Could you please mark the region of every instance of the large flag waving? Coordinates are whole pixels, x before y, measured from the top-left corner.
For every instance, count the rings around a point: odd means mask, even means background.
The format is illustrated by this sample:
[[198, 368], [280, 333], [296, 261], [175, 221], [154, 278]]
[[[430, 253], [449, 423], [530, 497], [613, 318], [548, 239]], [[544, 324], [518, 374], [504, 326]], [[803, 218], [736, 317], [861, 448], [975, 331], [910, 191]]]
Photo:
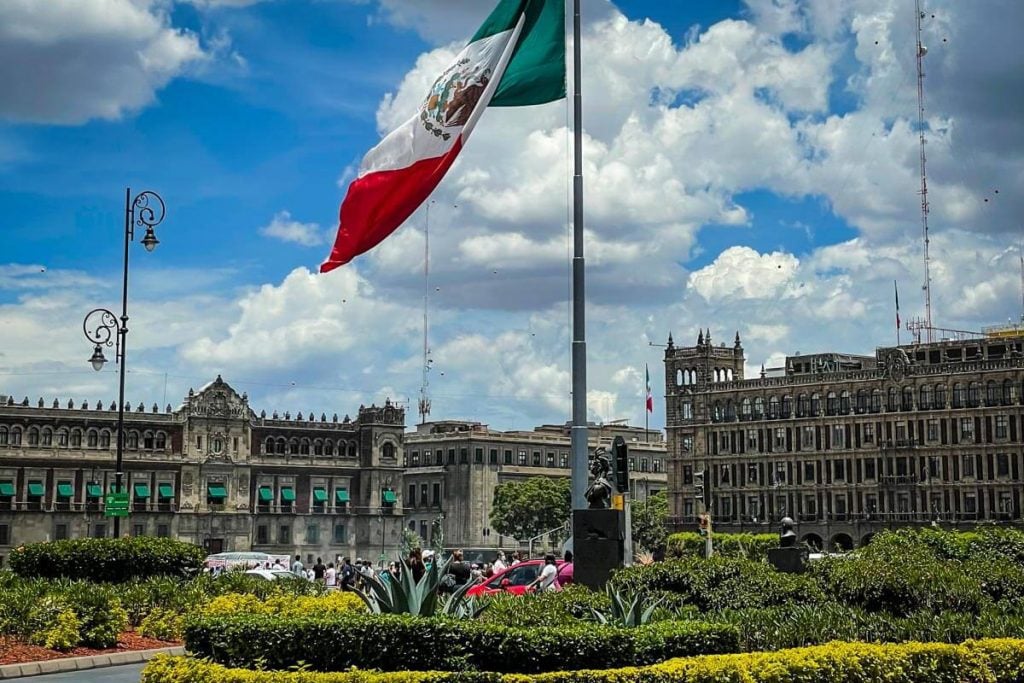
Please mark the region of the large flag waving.
[[653, 398], [650, 381], [649, 370], [647, 364], [645, 364], [646, 386], [645, 384], [646, 392], [646, 406], [647, 412], [652, 413], [653, 411]]
[[565, 55], [564, 0], [502, 0], [466, 46], [434, 82], [416, 115], [386, 137], [363, 158], [357, 177], [351, 184], [341, 206], [338, 234], [329, 258], [320, 266], [321, 273], [335, 269], [377, 245], [399, 227], [434, 190], [454, 162], [486, 107], [542, 104], [565, 97]]

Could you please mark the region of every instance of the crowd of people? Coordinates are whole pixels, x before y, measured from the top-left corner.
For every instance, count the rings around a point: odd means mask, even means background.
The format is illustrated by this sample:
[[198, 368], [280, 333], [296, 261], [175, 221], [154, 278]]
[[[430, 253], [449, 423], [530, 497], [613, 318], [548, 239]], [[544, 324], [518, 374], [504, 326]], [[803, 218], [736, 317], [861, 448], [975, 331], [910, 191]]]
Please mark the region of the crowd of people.
[[[375, 576], [382, 580], [397, 580], [405, 569], [411, 572], [414, 580], [418, 582], [435, 559], [434, 551], [412, 548], [403, 564], [393, 561], [386, 567], [375, 567], [372, 561], [358, 558], [354, 561], [347, 557], [339, 557], [337, 562], [324, 563], [321, 557], [312, 566], [306, 567], [301, 560], [301, 555], [296, 555], [290, 566], [286, 566], [281, 559], [248, 568], [290, 573], [301, 579], [323, 583], [328, 589], [349, 590], [353, 588], [366, 589], [369, 578]], [[479, 563], [465, 561], [463, 550], [454, 550], [445, 575], [441, 580], [441, 592], [452, 594], [467, 583], [473, 585], [488, 580], [507, 569], [528, 560], [527, 553], [515, 550], [506, 556], [505, 551], [498, 551], [495, 561]], [[544, 564], [534, 580], [528, 585], [528, 589], [537, 591], [556, 590], [573, 581], [572, 553], [567, 550], [560, 566], [554, 554], [544, 556]]]

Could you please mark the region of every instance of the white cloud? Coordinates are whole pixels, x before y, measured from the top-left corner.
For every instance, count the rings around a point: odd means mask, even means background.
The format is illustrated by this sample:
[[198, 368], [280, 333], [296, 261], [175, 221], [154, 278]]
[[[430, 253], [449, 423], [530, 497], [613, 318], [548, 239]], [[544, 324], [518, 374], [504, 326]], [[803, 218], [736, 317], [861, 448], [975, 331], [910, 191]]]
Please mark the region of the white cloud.
[[317, 223], [303, 223], [292, 219], [290, 212], [286, 211], [279, 211], [273, 218], [269, 224], [259, 231], [262, 235], [286, 242], [290, 242], [309, 247], [322, 245], [328, 243], [328, 237], [323, 229]]
[[719, 255], [713, 263], [690, 274], [688, 286], [709, 302], [740, 299], [768, 299], [778, 297], [791, 282], [800, 262], [792, 255], [778, 252], [763, 255], [747, 247], [730, 247]]
[[169, 81], [207, 58], [194, 33], [172, 27], [165, 3], [150, 0], [99, 0], [87, 3], [74, 0], [10, 0], [0, 4], [0, 62], [6, 66], [0, 72], [0, 116], [20, 122], [74, 124], [94, 118], [114, 119], [153, 102], [156, 92]]

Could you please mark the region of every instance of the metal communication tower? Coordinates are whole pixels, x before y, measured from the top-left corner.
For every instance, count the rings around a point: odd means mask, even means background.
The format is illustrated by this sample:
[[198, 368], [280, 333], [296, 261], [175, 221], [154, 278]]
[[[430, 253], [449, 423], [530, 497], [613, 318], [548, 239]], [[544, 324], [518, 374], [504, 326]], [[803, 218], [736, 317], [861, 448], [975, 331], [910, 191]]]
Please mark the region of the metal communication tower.
[[918, 125], [920, 149], [920, 175], [921, 221], [923, 241], [925, 315], [923, 328], [926, 333], [926, 339], [929, 343], [933, 341], [932, 326], [931, 293], [928, 216], [929, 212], [928, 191], [926, 171], [926, 139], [925, 134], [926, 126], [924, 102], [924, 77], [923, 60], [928, 51], [922, 42], [922, 22], [924, 15], [921, 9], [921, 0], [915, 0], [917, 36], [916, 51], [918, 107]]

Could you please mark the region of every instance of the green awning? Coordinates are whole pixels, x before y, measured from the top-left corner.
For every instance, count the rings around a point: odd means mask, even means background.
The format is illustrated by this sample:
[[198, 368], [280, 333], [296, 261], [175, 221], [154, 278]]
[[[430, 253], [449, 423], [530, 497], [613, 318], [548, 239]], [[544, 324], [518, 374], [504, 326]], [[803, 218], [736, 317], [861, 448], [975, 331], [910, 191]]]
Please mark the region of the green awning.
[[134, 484], [134, 492], [135, 498], [140, 499], [148, 499], [150, 495], [150, 489], [148, 484]]
[[314, 502], [320, 504], [326, 503], [327, 499], [327, 491], [323, 488], [318, 487], [313, 489], [313, 494]]
[[15, 494], [15, 490], [14, 483], [10, 481], [2, 481], [0, 484], [0, 497], [13, 497]]
[[284, 502], [295, 502], [295, 493], [293, 487], [281, 487], [281, 500]]
[[226, 487], [221, 484], [210, 484], [208, 487], [208, 498], [225, 499], [227, 495]]
[[72, 483], [66, 482], [58, 482], [57, 488], [58, 496], [62, 498], [69, 498], [73, 497], [74, 493], [74, 488]]
[[40, 497], [44, 496], [45, 492], [45, 488], [43, 483], [36, 481], [32, 481], [28, 483], [28, 495], [31, 497]]
[[383, 490], [383, 502], [389, 504], [393, 504], [397, 502], [397, 496], [394, 490]]
[[102, 498], [102, 488], [100, 484], [92, 483], [88, 483], [86, 489], [88, 498]]
[[174, 497], [174, 490], [172, 484], [158, 484], [158, 494], [160, 499], [170, 499]]
[[348, 503], [350, 500], [350, 496], [348, 490], [344, 488], [339, 488], [335, 490], [336, 498], [337, 503]]
[[273, 490], [269, 487], [261, 486], [258, 491], [260, 501], [267, 503], [272, 502], [274, 497]]

